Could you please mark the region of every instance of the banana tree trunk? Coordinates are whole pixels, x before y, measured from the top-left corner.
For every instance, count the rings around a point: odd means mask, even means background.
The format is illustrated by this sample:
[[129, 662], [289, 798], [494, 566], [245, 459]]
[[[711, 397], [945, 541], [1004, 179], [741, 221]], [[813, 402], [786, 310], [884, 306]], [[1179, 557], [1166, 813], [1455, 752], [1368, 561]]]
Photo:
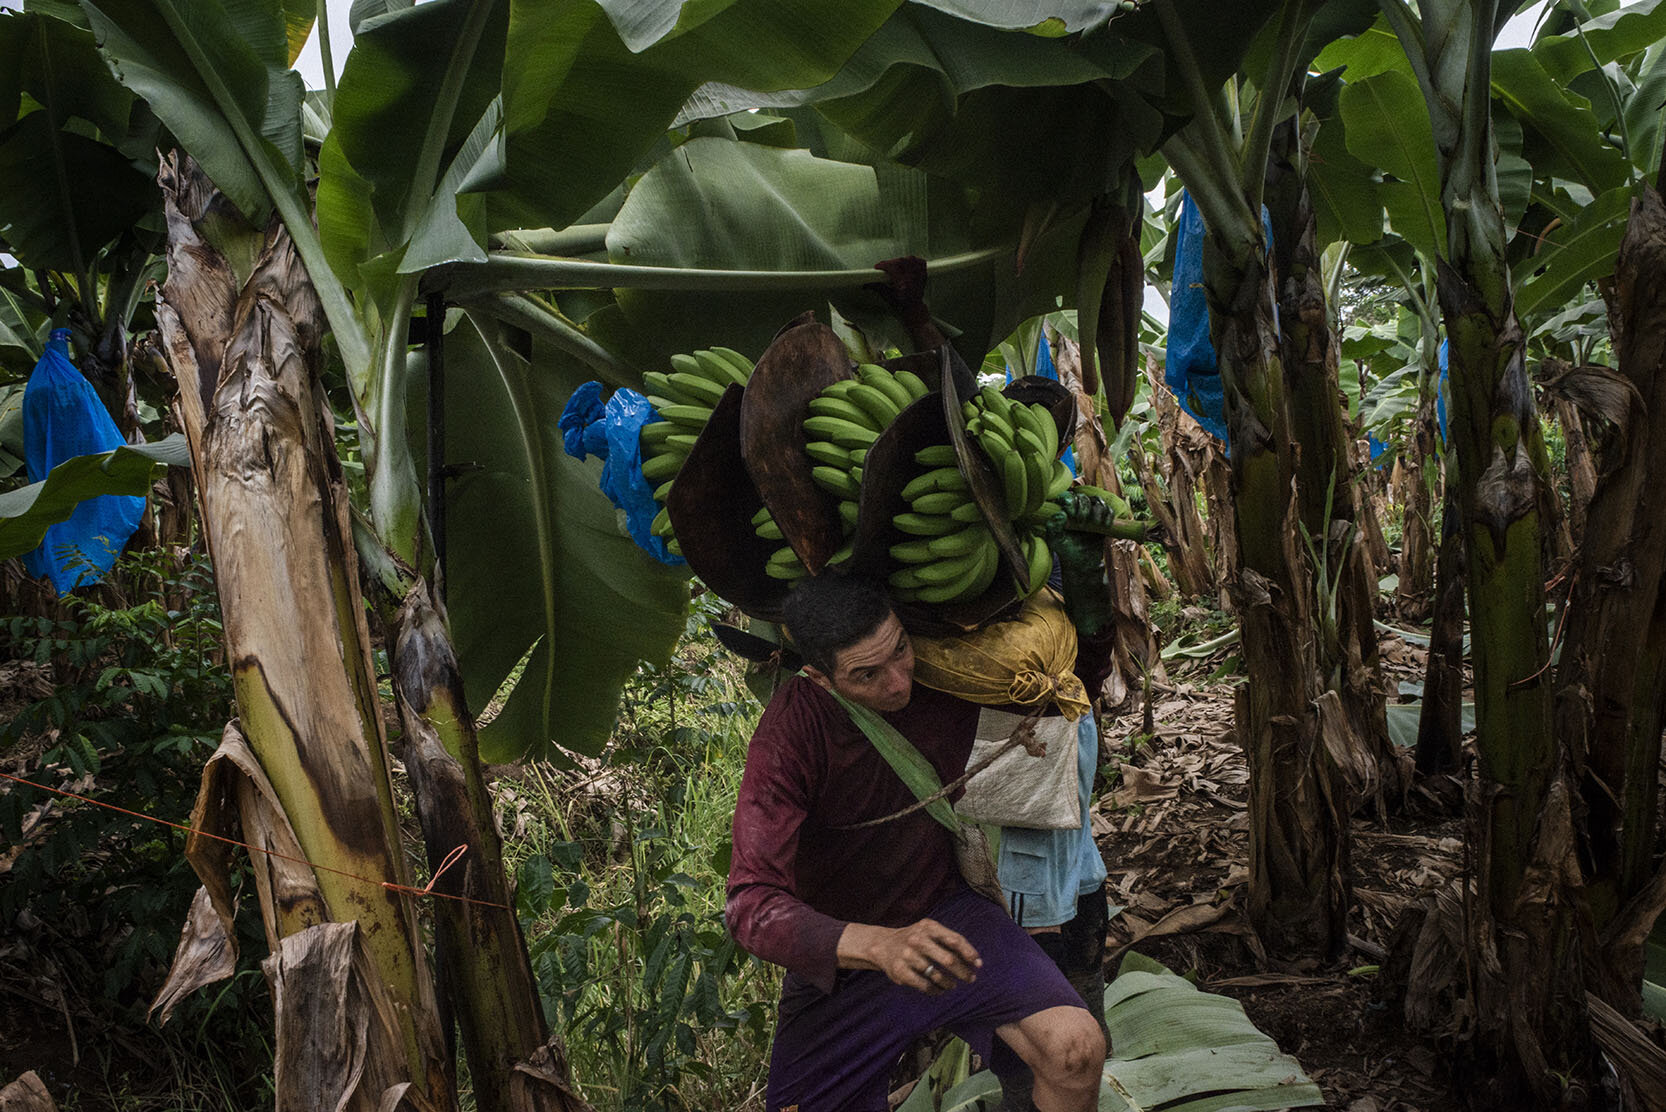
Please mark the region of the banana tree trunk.
[[1490, 1080], [1477, 1086], [1477, 1097], [1496, 1106], [1551, 1106], [1589, 1090], [1592, 1074], [1590, 1027], [1581, 977], [1574, 819], [1563, 753], [1553, 730], [1542, 549], [1547, 478], [1522, 335], [1514, 310], [1494, 161], [1490, 90], [1492, 46], [1506, 14], [1494, 0], [1425, 0], [1415, 18], [1406, 6], [1385, 0], [1384, 10], [1407, 49], [1430, 111], [1447, 225], [1446, 254], [1438, 261], [1437, 289], [1449, 340], [1450, 434], [1456, 461], [1457, 502], [1464, 536], [1477, 713], [1477, 767], [1467, 806], [1468, 843], [1473, 847], [1477, 898], [1466, 905], [1466, 935], [1475, 959], [1470, 965], [1470, 1004], [1477, 1023], [1476, 1061]]
[[1587, 901], [1600, 940], [1590, 957], [1597, 975], [1594, 990], [1623, 1015], [1639, 1014], [1644, 939], [1662, 910], [1661, 885], [1649, 885], [1654, 868], [1663, 715], [1666, 709], [1666, 519], [1652, 499], [1666, 466], [1666, 319], [1666, 207], [1657, 191], [1646, 188], [1634, 204], [1618, 260], [1610, 317], [1619, 374], [1632, 388], [1632, 407], [1605, 456], [1585, 520], [1584, 540], [1575, 569], [1564, 648], [1555, 681], [1557, 733], [1585, 758], [1575, 767], [1586, 812]]
[[1349, 894], [1347, 870], [1349, 836], [1347, 803], [1326, 745], [1316, 704], [1321, 694], [1314, 634], [1314, 584], [1311, 566], [1300, 540], [1294, 433], [1275, 314], [1276, 294], [1260, 235], [1235, 250], [1249, 265], [1234, 265], [1212, 230], [1204, 246], [1204, 281], [1224, 390], [1239, 567], [1229, 586], [1242, 633], [1241, 646], [1248, 679], [1237, 696], [1236, 727], [1250, 769], [1249, 910], [1250, 920], [1269, 951], [1287, 959], [1329, 959], [1342, 951]]
[[1398, 462], [1402, 471], [1402, 530], [1395, 609], [1402, 619], [1420, 621], [1429, 614], [1435, 585], [1435, 551], [1432, 506], [1438, 448], [1434, 398], [1436, 376], [1424, 374], [1425, 388], [1413, 421], [1413, 435], [1410, 439], [1409, 450]]
[[1576, 405], [1564, 398], [1558, 398], [1554, 403], [1555, 416], [1562, 430], [1565, 448], [1565, 462], [1569, 480], [1570, 500], [1568, 510], [1568, 519], [1574, 551], [1578, 552], [1586, 532], [1588, 507], [1595, 494], [1598, 480], [1596, 465], [1579, 410]]
[[1161, 531], [1161, 542], [1168, 558], [1169, 568], [1181, 595], [1190, 598], [1215, 595], [1215, 575], [1209, 560], [1209, 537], [1197, 508], [1197, 481], [1189, 457], [1178, 445], [1180, 409], [1164, 385], [1154, 363], [1149, 363], [1147, 370], [1159, 430], [1159, 453], [1155, 462], [1148, 458], [1136, 439], [1129, 448], [1149, 508]]
[[404, 731], [403, 751], [436, 890], [444, 896], [434, 906], [435, 942], [443, 999], [458, 1022], [479, 1109], [521, 1112], [588, 1112], [589, 1107], [573, 1092], [563, 1042], [548, 1031], [503, 864], [501, 840], [493, 820], [493, 806], [482, 778], [473, 719], [467, 710], [459, 666], [442, 614], [425, 580], [410, 584], [398, 615], [393, 661], [394, 691]]
[[[199, 233], [199, 222], [219, 199], [191, 161], [175, 156], [160, 174], [168, 216], [170, 272], [156, 309], [167, 358], [175, 375], [221, 607], [248, 772], [264, 781], [307, 866], [306, 897], [261, 900], [274, 953], [267, 967], [277, 1015], [276, 1107], [378, 1109], [402, 1096], [415, 1107], [453, 1109], [453, 1089], [422, 944], [397, 830], [380, 710], [343, 482], [319, 371], [322, 311], [287, 234], [273, 223], [251, 278], [238, 290], [225, 256]], [[344, 1069], [343, 1044], [361, 1056], [358, 1071]], [[203, 875], [205, 889], [223, 886], [223, 877]]]
[[1415, 757], [1416, 770], [1423, 776], [1457, 772], [1462, 767], [1462, 738], [1461, 719], [1463, 680], [1462, 669], [1464, 620], [1465, 616], [1462, 531], [1459, 522], [1459, 512], [1449, 487], [1443, 519], [1442, 535], [1437, 562], [1435, 596]]
[[1338, 366], [1338, 340], [1331, 330], [1313, 210], [1302, 162], [1296, 117], [1292, 116], [1276, 128], [1268, 164], [1266, 201], [1272, 221], [1282, 363], [1290, 399], [1291, 428], [1298, 452], [1296, 486], [1301, 522], [1311, 544], [1324, 555], [1323, 570], [1329, 582], [1317, 581], [1316, 656], [1321, 683], [1339, 697], [1349, 729], [1344, 743], [1351, 752], [1340, 766], [1358, 771], [1349, 777], [1357, 806], [1370, 799], [1379, 806], [1404, 797], [1409, 772], [1388, 735], [1382, 673], [1374, 624], [1376, 581], [1357, 523], [1361, 515], [1352, 446], [1344, 420]]

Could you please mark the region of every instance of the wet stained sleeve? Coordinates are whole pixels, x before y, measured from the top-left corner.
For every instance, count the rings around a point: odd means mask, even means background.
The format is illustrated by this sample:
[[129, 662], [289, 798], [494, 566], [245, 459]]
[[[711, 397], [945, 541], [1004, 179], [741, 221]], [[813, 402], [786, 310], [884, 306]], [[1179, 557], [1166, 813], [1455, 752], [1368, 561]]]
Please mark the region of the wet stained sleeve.
[[784, 735], [780, 716], [762, 721], [749, 749], [733, 825], [733, 854], [728, 881], [725, 920], [734, 939], [748, 952], [800, 975], [825, 992], [832, 992], [837, 966], [837, 944], [846, 922], [817, 912], [797, 896], [796, 862], [799, 834], [809, 812], [809, 778], [805, 761]]

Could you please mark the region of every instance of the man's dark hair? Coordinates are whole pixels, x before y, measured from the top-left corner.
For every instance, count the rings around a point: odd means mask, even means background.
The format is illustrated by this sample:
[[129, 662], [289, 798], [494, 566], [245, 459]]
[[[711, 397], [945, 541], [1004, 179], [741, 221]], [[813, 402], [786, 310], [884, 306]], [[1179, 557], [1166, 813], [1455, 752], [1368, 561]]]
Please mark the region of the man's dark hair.
[[893, 611], [891, 600], [880, 583], [867, 578], [828, 573], [799, 580], [788, 595], [784, 605], [784, 624], [805, 663], [832, 679], [837, 653], [861, 641], [875, 631]]

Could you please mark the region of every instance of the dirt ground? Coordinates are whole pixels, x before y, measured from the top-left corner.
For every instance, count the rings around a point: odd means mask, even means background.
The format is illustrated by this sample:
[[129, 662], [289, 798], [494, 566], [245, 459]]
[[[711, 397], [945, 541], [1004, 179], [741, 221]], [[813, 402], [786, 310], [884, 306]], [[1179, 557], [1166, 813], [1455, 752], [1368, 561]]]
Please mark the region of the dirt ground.
[[[1407, 806], [1385, 821], [1372, 815], [1356, 817], [1352, 830], [1354, 906], [1349, 925], [1349, 952], [1331, 967], [1290, 969], [1257, 954], [1243, 912], [1247, 866], [1247, 768], [1232, 730], [1231, 683], [1197, 684], [1214, 664], [1205, 661], [1185, 674], [1172, 673], [1170, 689], [1152, 692], [1154, 736], [1139, 735], [1139, 714], [1109, 720], [1104, 744], [1118, 773], [1099, 803], [1093, 825], [1109, 871], [1108, 890], [1114, 914], [1109, 943], [1112, 962], [1132, 947], [1195, 979], [1200, 988], [1239, 998], [1252, 1021], [1298, 1061], [1326, 1095], [1327, 1107], [1355, 1112], [1453, 1112], [1461, 1107], [1443, 1050], [1435, 1041], [1407, 1030], [1380, 965], [1400, 910], [1426, 890], [1439, 886], [1462, 869], [1461, 823], [1429, 793], [1414, 792]], [[1390, 636], [1382, 645], [1389, 682], [1419, 677], [1421, 652]]]

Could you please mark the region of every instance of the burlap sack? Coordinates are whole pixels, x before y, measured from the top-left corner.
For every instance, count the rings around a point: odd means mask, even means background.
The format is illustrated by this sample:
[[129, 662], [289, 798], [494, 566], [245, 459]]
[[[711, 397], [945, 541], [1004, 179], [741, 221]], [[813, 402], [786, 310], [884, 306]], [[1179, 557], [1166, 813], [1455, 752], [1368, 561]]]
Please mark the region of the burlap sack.
[[1088, 692], [1074, 672], [1077, 648], [1076, 632], [1057, 593], [1045, 588], [1029, 598], [1017, 618], [989, 625], [970, 634], [941, 638], [914, 638], [916, 681], [975, 703], [990, 705], [1015, 705], [1032, 709], [1050, 700], [1066, 718], [1076, 720], [1091, 710]]

